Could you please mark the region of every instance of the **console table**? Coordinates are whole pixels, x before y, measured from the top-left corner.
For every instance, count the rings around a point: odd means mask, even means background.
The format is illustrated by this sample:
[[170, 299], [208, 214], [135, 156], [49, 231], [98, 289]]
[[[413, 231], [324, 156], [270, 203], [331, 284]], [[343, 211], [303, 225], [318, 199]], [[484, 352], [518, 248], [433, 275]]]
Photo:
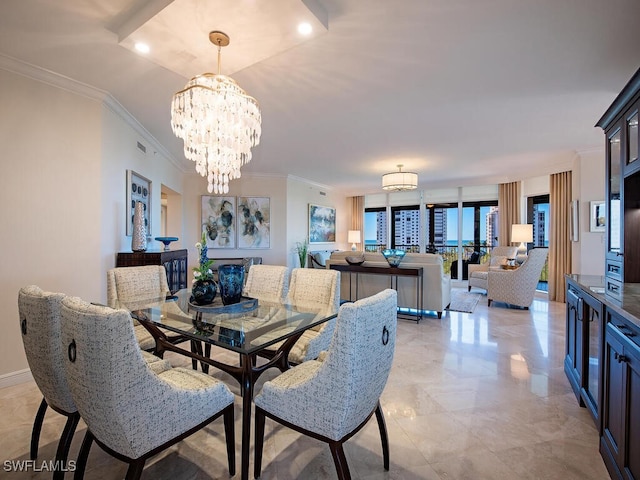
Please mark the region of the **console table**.
[[162, 251], [128, 252], [118, 252], [116, 259], [116, 267], [125, 267], [151, 265], [163, 265], [166, 271], [168, 284], [170, 290], [172, 294], [187, 287], [187, 265], [188, 253], [186, 249], [178, 249], [180, 250]]
[[353, 277], [355, 277], [355, 299], [358, 300], [358, 277], [360, 273], [364, 274], [385, 275], [390, 277], [390, 288], [397, 290], [397, 279], [399, 276], [416, 277], [416, 316], [409, 316], [400, 313], [399, 316], [419, 322], [422, 318], [423, 308], [423, 267], [407, 267], [375, 266], [340, 264], [331, 264], [329, 268], [343, 272], [349, 273], [350, 277], [349, 282], [349, 298], [353, 299], [352, 293]]

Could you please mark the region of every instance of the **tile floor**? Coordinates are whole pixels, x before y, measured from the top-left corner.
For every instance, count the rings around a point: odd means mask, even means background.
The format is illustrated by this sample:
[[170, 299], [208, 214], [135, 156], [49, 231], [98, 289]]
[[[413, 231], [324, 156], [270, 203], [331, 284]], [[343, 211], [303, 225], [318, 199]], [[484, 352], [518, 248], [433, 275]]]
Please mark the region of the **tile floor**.
[[[472, 314], [448, 312], [442, 320], [430, 316], [419, 324], [399, 319], [396, 354], [392, 371], [382, 399], [390, 438], [391, 470], [383, 471], [379, 438], [375, 419], [345, 445], [352, 478], [365, 480], [384, 479], [464, 479], [473, 480], [528, 479], [599, 480], [609, 478], [598, 451], [598, 436], [592, 420], [586, 410], [579, 407], [563, 372], [565, 304], [550, 302], [543, 296], [535, 300], [530, 310], [509, 309], [500, 304], [489, 309], [484, 295]], [[162, 454], [148, 461], [143, 479], [228, 479], [222, 423], [218, 421]], [[297, 434], [267, 421], [267, 427], [262, 479], [337, 479], [328, 446]], [[28, 459], [29, 441], [33, 419], [41, 398], [34, 383], [0, 389], [0, 477], [11, 480], [51, 478], [48, 472], [8, 472], [4, 470], [5, 460]], [[95, 446], [90, 455], [86, 475], [88, 479], [122, 479], [127, 467], [108, 456]], [[42, 432], [39, 460], [53, 458], [64, 419], [50, 410]], [[85, 428], [81, 421], [70, 452], [70, 458], [75, 460]], [[236, 437], [240, 437], [240, 404], [237, 396]], [[218, 372], [218, 377], [228, 382], [237, 395], [238, 388], [230, 378]], [[275, 370], [264, 374], [257, 387], [277, 374]], [[173, 362], [184, 362], [182, 358], [170, 357]], [[240, 445], [236, 450], [239, 470]]]

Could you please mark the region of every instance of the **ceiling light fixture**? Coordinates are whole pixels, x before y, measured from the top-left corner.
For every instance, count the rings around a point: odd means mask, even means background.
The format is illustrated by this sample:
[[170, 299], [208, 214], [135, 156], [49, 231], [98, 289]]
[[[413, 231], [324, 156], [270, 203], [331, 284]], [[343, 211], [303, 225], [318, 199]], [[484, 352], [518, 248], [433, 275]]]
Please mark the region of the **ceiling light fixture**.
[[135, 50], [141, 53], [146, 54], [150, 52], [150, 48], [148, 44], [140, 42], [137, 42], [135, 45]]
[[229, 45], [229, 36], [219, 31], [213, 31], [209, 33], [209, 40], [218, 47], [218, 74], [205, 73], [192, 78], [183, 89], [173, 96], [171, 112], [171, 124], [174, 134], [184, 140], [184, 151], [186, 158], [196, 161], [196, 171], [203, 176], [207, 176], [209, 193], [229, 193], [228, 181], [241, 177], [240, 167], [252, 159], [251, 147], [259, 144], [261, 133], [261, 115], [258, 102], [250, 96], [231, 78], [220, 74], [221, 56], [221, 47]]
[[303, 22], [299, 24], [297, 28], [298, 32], [299, 33], [306, 36], [311, 34], [313, 30], [312, 25], [306, 22]]
[[384, 190], [401, 191], [412, 190], [417, 188], [418, 181], [418, 177], [417, 173], [409, 172], [404, 172], [401, 170], [403, 166], [402, 164], [397, 164], [398, 172], [389, 173], [382, 175], [382, 187]]

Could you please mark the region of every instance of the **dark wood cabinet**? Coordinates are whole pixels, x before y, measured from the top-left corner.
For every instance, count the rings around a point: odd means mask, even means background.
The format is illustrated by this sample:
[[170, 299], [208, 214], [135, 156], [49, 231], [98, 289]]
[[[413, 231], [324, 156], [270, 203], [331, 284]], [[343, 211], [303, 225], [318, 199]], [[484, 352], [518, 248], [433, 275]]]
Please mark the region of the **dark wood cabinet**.
[[614, 312], [607, 311], [607, 322], [603, 360], [604, 378], [602, 420], [602, 430], [600, 450], [612, 478], [630, 479], [640, 479], [640, 473], [640, 402], [640, 349], [638, 342], [639, 329]]
[[604, 129], [606, 140], [606, 172], [607, 180], [605, 184], [606, 202], [606, 224], [607, 228], [606, 243], [605, 289], [607, 294], [615, 298], [620, 298], [623, 283], [640, 283], [640, 251], [637, 247], [637, 242], [640, 237], [640, 217], [638, 213], [640, 206], [640, 160], [638, 160], [640, 139], [638, 125], [640, 102], [640, 70], [638, 70], [596, 125]]
[[150, 252], [121, 252], [117, 254], [116, 263], [116, 267], [144, 266], [145, 265], [162, 265], [165, 267], [169, 287], [172, 293], [187, 287], [188, 252], [184, 249], [179, 250]]

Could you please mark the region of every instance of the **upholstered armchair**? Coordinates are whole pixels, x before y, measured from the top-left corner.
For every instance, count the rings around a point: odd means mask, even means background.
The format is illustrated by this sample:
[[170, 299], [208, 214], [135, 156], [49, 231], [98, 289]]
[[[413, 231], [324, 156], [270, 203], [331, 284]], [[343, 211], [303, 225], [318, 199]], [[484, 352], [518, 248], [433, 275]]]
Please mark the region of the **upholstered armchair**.
[[255, 399], [255, 447], [254, 478], [260, 477], [266, 417], [304, 434], [329, 444], [339, 479], [349, 479], [350, 475], [343, 444], [366, 424], [375, 412], [381, 437], [384, 469], [389, 470], [389, 453], [387, 432], [379, 399], [386, 384], [393, 360], [396, 336], [397, 314], [397, 292], [387, 289], [379, 293], [352, 303], [345, 303], [340, 307], [335, 331], [327, 351], [322, 354], [319, 360], [308, 361], [285, 372], [271, 381], [265, 382], [261, 392]]
[[525, 261], [516, 270], [490, 270], [488, 273], [488, 285], [487, 292], [488, 304], [490, 307], [493, 301], [498, 301], [528, 309], [533, 300], [538, 282], [548, 254], [548, 248], [534, 248], [529, 252]]
[[67, 417], [66, 424], [60, 437], [56, 453], [56, 464], [60, 467], [55, 470], [52, 478], [59, 479], [64, 478], [64, 470], [69, 450], [80, 416], [69, 389], [63, 365], [63, 353], [61, 341], [60, 304], [65, 295], [58, 293], [45, 292], [35, 285], [21, 288], [18, 295], [18, 310], [24, 348], [28, 363], [35, 382], [44, 397], [37, 412], [32, 431], [30, 454], [32, 461], [37, 458], [40, 433], [47, 407]]
[[245, 296], [272, 302], [282, 303], [286, 296], [289, 284], [289, 270], [287, 266], [267, 265], [258, 264], [260, 265], [252, 265], [249, 269], [243, 292]]
[[93, 441], [109, 454], [129, 464], [126, 479], [136, 479], [141, 476], [146, 459], [194, 433], [222, 415], [224, 419], [228, 465], [231, 476], [235, 473], [234, 430], [234, 396], [223, 383], [206, 374], [181, 367], [168, 369], [157, 373], [144, 359], [136, 339], [129, 312], [87, 303], [78, 298], [68, 297], [62, 300], [61, 313], [62, 336], [61, 341], [65, 357], [63, 363], [71, 394], [81, 416], [87, 425], [87, 431], [78, 456], [76, 478], [82, 478]]
[[492, 248], [490, 255], [489, 261], [479, 264], [468, 264], [468, 292], [473, 287], [481, 288], [487, 291], [487, 283], [488, 273], [491, 268], [497, 269], [510, 258], [516, 258], [517, 250], [517, 246], [497, 246]]

